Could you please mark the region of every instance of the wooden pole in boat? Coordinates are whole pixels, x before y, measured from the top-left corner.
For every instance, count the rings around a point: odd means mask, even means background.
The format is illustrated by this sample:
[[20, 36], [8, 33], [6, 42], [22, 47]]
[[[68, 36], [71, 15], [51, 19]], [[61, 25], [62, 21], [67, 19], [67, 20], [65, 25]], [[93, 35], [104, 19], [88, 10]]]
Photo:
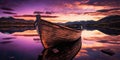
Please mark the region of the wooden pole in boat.
[[42, 12], [36, 11], [33, 13], [36, 14], [36, 21], [37, 23], [40, 19], [41, 21], [41, 17], [40, 13]]
[[40, 37], [40, 40], [42, 40], [41, 35], [42, 34], [41, 29], [41, 25], [40, 25], [42, 18], [41, 20], [41, 16], [40, 13], [42, 12], [36, 11], [33, 13], [36, 14], [36, 18], [35, 25], [37, 31]]
[[40, 13], [42, 12], [36, 11], [33, 13], [37, 15], [36, 16], [35, 26], [39, 25], [38, 24], [39, 21], [40, 23], [41, 17]]

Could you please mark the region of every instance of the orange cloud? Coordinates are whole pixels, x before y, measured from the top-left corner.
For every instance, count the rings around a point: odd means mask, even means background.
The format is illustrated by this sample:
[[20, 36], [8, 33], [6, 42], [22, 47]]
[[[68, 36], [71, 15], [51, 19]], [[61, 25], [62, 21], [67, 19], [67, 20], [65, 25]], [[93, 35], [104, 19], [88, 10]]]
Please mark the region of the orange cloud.
[[86, 10], [90, 10], [91, 11], [92, 10], [93, 11], [106, 8], [110, 8], [107, 6], [100, 6], [87, 4], [88, 1], [89, 3], [89, 0], [84, 0], [86, 1], [83, 1], [79, 2], [81, 1], [76, 1], [72, 3], [65, 3], [64, 6], [71, 9], [78, 9], [82, 10], [80, 9]]
[[86, 14], [94, 16], [99, 15], [99, 16], [103, 16], [116, 15], [120, 15], [120, 10], [109, 10], [111, 11], [103, 12], [98, 12], [100, 11], [94, 12], [87, 12], [83, 13]]
[[[35, 17], [35, 15], [16, 15], [13, 17]], [[47, 15], [43, 15], [40, 17], [47, 18], [57, 18], [59, 16], [55, 16]]]

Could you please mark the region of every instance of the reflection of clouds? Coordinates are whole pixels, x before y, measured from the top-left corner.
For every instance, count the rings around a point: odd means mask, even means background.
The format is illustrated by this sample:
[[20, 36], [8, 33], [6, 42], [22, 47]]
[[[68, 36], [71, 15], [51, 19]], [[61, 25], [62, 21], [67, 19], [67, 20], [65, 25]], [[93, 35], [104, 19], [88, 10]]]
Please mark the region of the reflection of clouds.
[[120, 41], [115, 41], [103, 40], [99, 40], [101, 41], [97, 41], [103, 43], [115, 44], [120, 44]]
[[14, 38], [16, 37], [6, 37], [1, 39], [5, 40], [16, 39]]
[[97, 30], [91, 31], [93, 32], [85, 30], [82, 32], [82, 36], [85, 37], [97, 37], [95, 36], [100, 37], [106, 36], [107, 35]]
[[89, 41], [83, 40], [82, 43], [82, 48], [92, 48], [97, 47], [101, 47], [106, 46], [101, 43], [93, 41]]
[[[100, 50], [103, 49], [103, 47], [99, 47], [98, 49], [98, 47], [94, 48], [89, 48], [81, 49], [77, 55], [76, 56], [74, 60], [107, 60], [105, 59], [110, 60], [119, 60], [120, 58], [120, 53], [119, 49], [115, 48], [118, 46], [114, 47], [116, 46], [112, 46], [109, 48], [111, 49], [111, 47], [112, 47], [112, 50], [115, 51], [115, 55], [111, 56], [108, 55], [101, 52]], [[104, 48], [108, 48], [109, 47], [104, 47]], [[86, 53], [86, 51], [87, 51], [87, 52]]]
[[120, 41], [119, 37], [120, 39], [120, 35], [117, 36], [109, 36], [97, 37], [85, 37], [82, 39], [87, 40], [92, 40], [97, 41], [102, 40], [115, 41]]
[[16, 37], [12, 36], [10, 35], [12, 34], [4, 34], [0, 32], [0, 41], [4, 39], [9, 38], [11, 39], [11, 37], [14, 39]]
[[[119, 42], [120, 44], [120, 38], [119, 40], [120, 36], [120, 35], [116, 36], [113, 36], [107, 35], [103, 33], [96, 30], [94, 31], [83, 31], [82, 35], [83, 39], [82, 37], [83, 40], [82, 43], [83, 41], [82, 48], [76, 56], [74, 60], [119, 60], [120, 58], [120, 47], [119, 49], [120, 45]], [[114, 51], [115, 53], [115, 55], [111, 56], [110, 56], [106, 54], [101, 52], [102, 49], [110, 49]], [[101, 41], [102, 40], [104, 41]]]
[[14, 42], [12, 41], [4, 41], [0, 42], [0, 44], [6, 44]]
[[37, 43], [41, 43], [41, 41], [39, 37], [35, 38], [32, 39]]
[[115, 36], [111, 36], [103, 33], [97, 30], [92, 31], [94, 32], [88, 31], [83, 31], [82, 35], [84, 40], [90, 40], [94, 41], [95, 39], [95, 41], [102, 40], [109, 40], [114, 41], [112, 40], [116, 41], [120, 41], [119, 37], [120, 39], [120, 35]]
[[84, 56], [89, 56], [85, 53], [87, 53], [87, 50], [82, 50], [84, 49], [80, 50], [80, 53], [79, 51], [75, 58], [79, 58], [81, 55], [81, 57]]
[[26, 30], [28, 31], [20, 32], [16, 32], [12, 34], [15, 36], [38, 36], [38, 34], [36, 30]]

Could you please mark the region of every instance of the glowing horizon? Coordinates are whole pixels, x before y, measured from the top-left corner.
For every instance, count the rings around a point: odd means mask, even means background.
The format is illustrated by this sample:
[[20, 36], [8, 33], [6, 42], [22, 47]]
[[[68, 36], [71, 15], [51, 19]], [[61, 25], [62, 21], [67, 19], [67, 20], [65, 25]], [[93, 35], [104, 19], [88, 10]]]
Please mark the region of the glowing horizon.
[[[108, 1], [102, 0], [98, 1], [94, 0], [69, 0], [71, 1], [65, 0], [54, 0], [56, 1], [51, 0], [47, 1], [49, 0], [22, 0], [15, 1], [5, 0], [7, 1], [1, 0], [0, 9], [0, 17], [13, 16], [13, 17], [27, 20], [35, 20], [35, 18], [33, 17], [29, 17], [31, 16], [26, 17], [25, 15], [33, 15], [34, 10], [35, 11], [39, 11], [46, 14], [43, 15], [52, 16], [50, 15], [55, 16], [59, 16], [57, 17], [42, 17], [42, 19], [43, 19], [54, 22], [66, 22], [71, 21], [88, 20], [94, 20], [96, 21], [106, 16], [113, 15], [120, 15], [119, 1], [115, 0], [106, 0]], [[16, 15], [21, 17], [14, 17], [17, 16]]]

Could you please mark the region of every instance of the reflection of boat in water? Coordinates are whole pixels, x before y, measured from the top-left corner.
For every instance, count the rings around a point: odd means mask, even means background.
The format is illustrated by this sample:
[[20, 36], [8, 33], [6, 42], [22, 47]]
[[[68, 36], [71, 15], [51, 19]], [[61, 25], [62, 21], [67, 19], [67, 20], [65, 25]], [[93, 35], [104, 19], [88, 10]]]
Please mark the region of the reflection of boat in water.
[[[70, 43], [64, 43], [60, 45], [57, 45], [60, 47], [49, 48], [44, 50], [41, 55], [38, 56], [38, 60], [72, 60], [76, 55], [79, 51], [81, 47], [81, 41], [79, 39], [75, 41]], [[57, 51], [57, 49], [58, 49], [58, 50]]]
[[57, 46], [63, 44], [65, 42], [70, 43], [75, 41], [79, 39], [80, 41], [81, 35], [81, 31], [80, 30], [76, 30], [63, 26], [58, 25], [47, 21], [41, 20], [40, 17], [39, 13], [37, 13], [36, 18], [36, 28], [38, 32], [40, 35], [40, 39], [41, 39], [43, 44], [45, 48], [49, 48]]

